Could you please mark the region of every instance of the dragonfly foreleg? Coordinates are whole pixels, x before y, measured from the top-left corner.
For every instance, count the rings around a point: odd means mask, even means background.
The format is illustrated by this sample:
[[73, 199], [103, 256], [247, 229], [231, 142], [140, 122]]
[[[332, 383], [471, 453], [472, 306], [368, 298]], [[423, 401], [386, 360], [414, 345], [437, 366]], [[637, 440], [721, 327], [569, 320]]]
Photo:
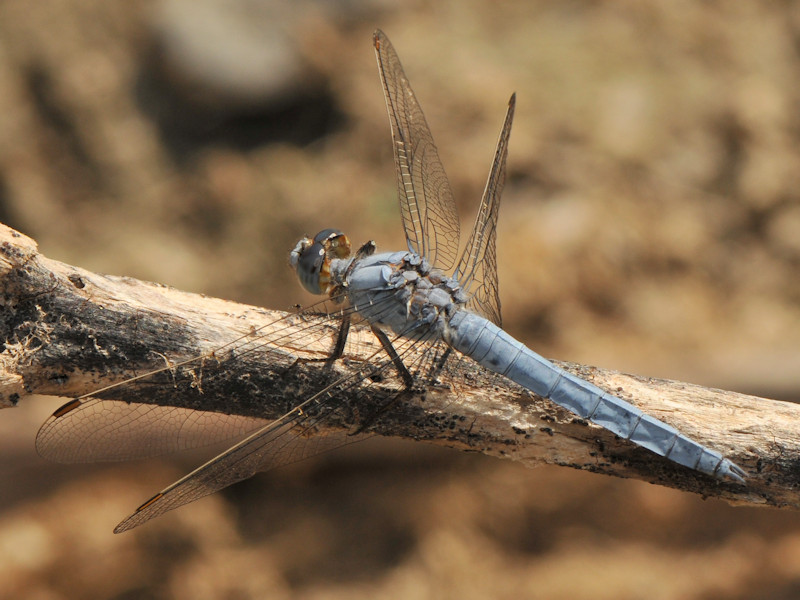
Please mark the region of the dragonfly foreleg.
[[349, 332], [351, 324], [351, 315], [345, 312], [342, 315], [341, 321], [334, 346], [329, 356], [322, 358], [297, 358], [293, 364], [302, 363], [302, 364], [318, 362], [324, 362], [328, 365], [332, 365], [337, 360], [342, 357]]
[[348, 274], [351, 272], [358, 260], [365, 258], [372, 255], [375, 251], [377, 247], [375, 240], [370, 240], [361, 246], [357, 252], [352, 263], [348, 270]]

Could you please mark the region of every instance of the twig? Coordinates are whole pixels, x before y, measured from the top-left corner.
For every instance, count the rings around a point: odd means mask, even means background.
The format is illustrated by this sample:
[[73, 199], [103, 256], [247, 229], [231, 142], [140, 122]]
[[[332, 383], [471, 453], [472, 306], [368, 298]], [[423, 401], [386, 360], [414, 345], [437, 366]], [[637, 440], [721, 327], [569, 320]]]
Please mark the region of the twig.
[[[104, 398], [270, 418], [275, 418], [314, 392], [331, 374], [323, 362], [294, 362], [295, 357], [324, 357], [330, 348], [321, 346], [273, 348], [268, 361], [263, 354], [211, 353], [216, 349], [286, 315], [281, 313], [184, 292], [135, 279], [95, 274], [39, 255], [34, 240], [0, 224], [0, 282], [3, 300], [2, 337], [6, 349], [0, 354], [0, 407], [12, 406], [29, 393], [74, 397], [198, 355], [206, 355], [188, 374], [167, 368], [156, 378], [147, 378], [97, 394]], [[672, 381], [633, 376], [586, 366], [561, 363], [566, 369], [627, 400], [725, 455], [748, 471], [747, 486], [722, 482], [676, 465], [579, 418], [464, 360], [455, 372], [442, 373], [437, 386], [422, 396], [405, 398], [390, 407], [369, 428], [379, 434], [410, 438], [517, 460], [529, 466], [551, 463], [624, 477], [632, 477], [737, 503], [790, 507], [800, 507], [800, 409], [798, 405]], [[350, 346], [350, 355], [335, 364], [338, 375], [351, 371], [377, 347], [363, 329], [355, 326], [352, 334], [362, 341]], [[292, 370], [291, 385], [286, 382], [287, 367]], [[359, 407], [354, 407], [354, 420], [358, 422]], [[291, 327], [305, 326], [299, 319]]]

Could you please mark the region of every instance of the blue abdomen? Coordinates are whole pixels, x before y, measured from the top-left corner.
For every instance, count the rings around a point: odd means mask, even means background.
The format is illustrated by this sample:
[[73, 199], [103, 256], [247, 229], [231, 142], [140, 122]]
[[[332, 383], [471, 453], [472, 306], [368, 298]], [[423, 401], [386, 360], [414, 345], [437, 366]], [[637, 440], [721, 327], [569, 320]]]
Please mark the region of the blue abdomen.
[[617, 435], [648, 449], [677, 463], [720, 478], [727, 476], [742, 482], [741, 469], [718, 453], [687, 437], [671, 426], [643, 412], [635, 406], [560, 368], [531, 350], [485, 318], [461, 309], [451, 318], [446, 340], [455, 348], [491, 371], [501, 374], [538, 395], [549, 399], [579, 416], [605, 428]]

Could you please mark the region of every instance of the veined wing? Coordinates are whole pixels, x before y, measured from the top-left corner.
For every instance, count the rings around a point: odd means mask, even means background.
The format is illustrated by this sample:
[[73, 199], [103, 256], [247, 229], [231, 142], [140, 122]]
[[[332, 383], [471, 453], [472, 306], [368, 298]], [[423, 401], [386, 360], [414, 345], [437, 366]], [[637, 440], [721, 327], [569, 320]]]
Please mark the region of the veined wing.
[[472, 296], [467, 306], [484, 316], [497, 325], [501, 326], [501, 313], [498, 287], [496, 245], [496, 229], [501, 196], [505, 181], [508, 144], [515, 108], [515, 94], [511, 95], [505, 119], [498, 142], [495, 155], [473, 229], [454, 274], [464, 290]]
[[[89, 395], [74, 399], [57, 410], [43, 426], [37, 438], [37, 449], [47, 458], [63, 462], [83, 462], [139, 458], [210, 443], [252, 431], [260, 423], [260, 428], [239, 443], [158, 494], [117, 527], [117, 532], [132, 528], [167, 511], [209, 494], [261, 471], [292, 463], [364, 438], [365, 434], [353, 435], [345, 426], [364, 422], [390, 403], [405, 387], [391, 378], [396, 368], [377, 339], [373, 344], [357, 349], [353, 345], [365, 342], [349, 341], [344, 354], [371, 354], [351, 374], [341, 378], [329, 366], [319, 367], [330, 374], [328, 384], [275, 421], [203, 412], [167, 406], [134, 404], [97, 398]], [[353, 308], [338, 308], [326, 317], [319, 311], [332, 303], [326, 300], [301, 311], [281, 318], [214, 351], [213, 359], [218, 360], [227, 352], [240, 359], [254, 353], [268, 361], [271, 357], [286, 359], [287, 348], [335, 347], [341, 318], [352, 316]], [[424, 353], [411, 353], [412, 348], [433, 338], [432, 334], [415, 339], [399, 338], [393, 343], [412, 375], [429, 372], [445, 350], [442, 341]], [[160, 374], [173, 376], [178, 369], [189, 368], [213, 356], [209, 354], [137, 376], [138, 381]], [[382, 310], [396, 310], [396, 300], [390, 299], [376, 306], [378, 319]], [[214, 375], [214, 366], [205, 366], [201, 377], [207, 386]], [[108, 395], [129, 380], [98, 391]]]
[[70, 401], [57, 410], [41, 427], [36, 438], [36, 448], [39, 455], [48, 460], [61, 463], [79, 463], [130, 460], [153, 457], [212, 444], [240, 437], [267, 424], [267, 420], [243, 416], [193, 410], [186, 408], [124, 402], [87, 397]]
[[[227, 352], [241, 359], [256, 354], [261, 360], [291, 362], [291, 348], [321, 347], [327, 350], [334, 347], [341, 319], [347, 311], [338, 308], [321, 318], [330, 302], [323, 301], [300, 312], [287, 315], [206, 354], [150, 371], [136, 377], [73, 399], [55, 411], [41, 427], [36, 437], [36, 449], [42, 457], [57, 462], [68, 463], [128, 460], [151, 457], [240, 437], [269, 423], [268, 419], [195, 410], [180, 407], [113, 400], [115, 389], [121, 390], [135, 382], [146, 382], [151, 386], [156, 377], [161, 376], [164, 385], [174, 385], [174, 378], [185, 371], [193, 384], [200, 380], [207, 388], [221, 368], [219, 364]], [[203, 385], [193, 385], [199, 395], [203, 393]]]
[[449, 273], [455, 263], [459, 244], [459, 221], [452, 192], [431, 133], [395, 50], [384, 33], [378, 29], [374, 35], [374, 45], [391, 127], [402, 218], [409, 249], [427, 259], [433, 265]]
[[[382, 349], [376, 351], [355, 373], [332, 383], [307, 399], [282, 417], [259, 430], [186, 476], [166, 488], [147, 501], [114, 529], [115, 533], [126, 531], [162, 514], [252, 476], [256, 473], [284, 465], [363, 439], [364, 434], [352, 435], [345, 429], [329, 429], [330, 424], [338, 422], [342, 411], [349, 411], [342, 397], [362, 396], [373, 404], [373, 418], [403, 392], [403, 385], [382, 394], [375, 388], [376, 382], [382, 380], [384, 371], [394, 369], [392, 360], [384, 355]], [[428, 343], [436, 337], [432, 331], [428, 336], [415, 340], [399, 336], [392, 341], [398, 355], [412, 374], [429, 373], [448, 349], [442, 341], [434, 342], [426, 353], [413, 353], [414, 360], [407, 360], [412, 356], [411, 349], [421, 343]], [[396, 310], [395, 301], [386, 302], [387, 309]]]

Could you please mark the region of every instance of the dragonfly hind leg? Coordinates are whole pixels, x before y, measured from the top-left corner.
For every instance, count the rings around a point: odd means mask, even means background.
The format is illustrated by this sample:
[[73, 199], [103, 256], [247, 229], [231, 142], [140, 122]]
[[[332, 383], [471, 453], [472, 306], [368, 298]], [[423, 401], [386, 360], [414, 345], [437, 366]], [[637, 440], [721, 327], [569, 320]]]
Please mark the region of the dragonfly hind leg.
[[363, 433], [365, 429], [369, 428], [374, 422], [403, 396], [411, 393], [413, 389], [414, 379], [410, 372], [405, 365], [394, 347], [385, 332], [377, 327], [371, 326], [372, 332], [378, 339], [385, 352], [389, 355], [391, 361], [404, 383], [404, 389], [390, 396], [388, 400], [381, 405], [369, 415], [362, 422], [351, 435], [357, 435]]

